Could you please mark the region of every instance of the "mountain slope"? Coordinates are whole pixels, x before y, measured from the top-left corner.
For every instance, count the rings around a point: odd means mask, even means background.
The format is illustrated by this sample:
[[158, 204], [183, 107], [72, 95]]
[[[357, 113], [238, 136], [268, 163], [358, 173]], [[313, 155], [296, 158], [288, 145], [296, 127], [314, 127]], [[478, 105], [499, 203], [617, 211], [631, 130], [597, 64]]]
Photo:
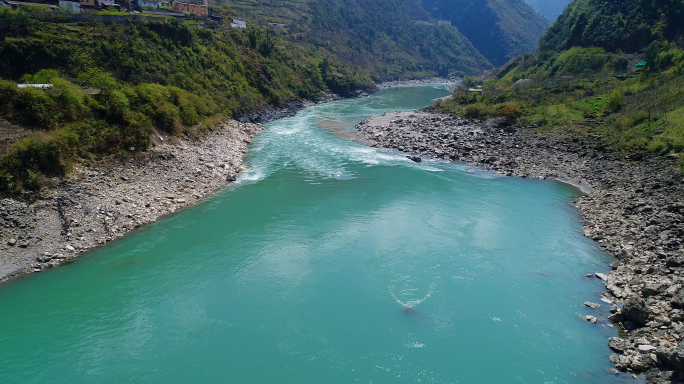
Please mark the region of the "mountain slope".
[[635, 53], [646, 47], [653, 41], [664, 39], [675, 41], [679, 41], [684, 33], [684, 2], [680, 0], [626, 0], [622, 1], [600, 0], [574, 0], [566, 9], [545, 35], [540, 40], [540, 49], [545, 50], [561, 51], [576, 46], [584, 47], [595, 46], [611, 51], [621, 50], [628, 53]]
[[527, 4], [531, 6], [534, 10], [543, 16], [549, 21], [554, 22], [563, 12], [567, 5], [572, 0], [525, 0]]
[[495, 65], [502, 65], [512, 58], [530, 50], [536, 49], [539, 37], [543, 35], [548, 27], [549, 22], [531, 8], [522, 0], [422, 0], [422, 6], [436, 18], [451, 21], [473, 44], [477, 49]]
[[282, 33], [282, 37], [316, 52], [328, 51], [348, 65], [356, 65], [371, 70], [373, 79], [378, 81], [421, 76], [456, 74], [474, 74], [491, 67], [489, 62], [456, 28], [449, 26], [436, 27], [430, 24], [435, 19], [412, 0], [316, 0], [305, 2], [293, 2], [282, 0], [269, 0], [264, 2], [233, 1], [228, 4], [237, 14], [255, 24], [282, 23], [286, 26]]

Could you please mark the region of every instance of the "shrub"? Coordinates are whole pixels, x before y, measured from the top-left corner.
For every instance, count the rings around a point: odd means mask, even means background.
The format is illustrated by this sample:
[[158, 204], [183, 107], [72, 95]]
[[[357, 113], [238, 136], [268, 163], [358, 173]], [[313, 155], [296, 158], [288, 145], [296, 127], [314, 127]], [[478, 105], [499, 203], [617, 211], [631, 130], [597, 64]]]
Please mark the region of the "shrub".
[[604, 109], [605, 113], [614, 113], [619, 111], [624, 105], [624, 100], [622, 92], [618, 90], [614, 90], [608, 97]]
[[475, 104], [471, 104], [473, 105], [468, 105], [464, 110], [464, 117], [468, 118], [469, 119], [475, 119], [479, 118], [485, 114], [484, 109], [481, 105]]
[[511, 125], [516, 123], [518, 118], [521, 114], [521, 112], [513, 107], [509, 106], [505, 106], [507, 107], [504, 107], [498, 111], [497, 115], [504, 118], [506, 124], [507, 124]]
[[45, 90], [34, 88], [24, 88], [18, 90], [16, 99], [14, 103], [17, 115], [16, 120], [29, 124], [38, 126], [40, 128], [52, 129], [58, 127], [58, 107], [54, 100], [49, 96]]

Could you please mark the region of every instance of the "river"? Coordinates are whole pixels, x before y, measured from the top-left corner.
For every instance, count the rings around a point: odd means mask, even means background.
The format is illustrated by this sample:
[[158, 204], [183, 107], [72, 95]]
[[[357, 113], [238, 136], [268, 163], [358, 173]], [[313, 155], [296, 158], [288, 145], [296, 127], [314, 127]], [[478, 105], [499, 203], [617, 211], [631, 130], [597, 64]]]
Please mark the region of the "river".
[[609, 271], [610, 257], [582, 235], [580, 214], [570, 203], [579, 194], [572, 187], [556, 182], [503, 177], [462, 164], [431, 161], [415, 164], [396, 152], [377, 149], [346, 139], [360, 119], [388, 111], [417, 109], [446, 94], [442, 86], [390, 88], [370, 98], [346, 100], [305, 109], [295, 117], [274, 122], [253, 142], [245, 171], [238, 183], [195, 207], [187, 209], [84, 256], [69, 265], [19, 279], [0, 286], [0, 382], [27, 383], [481, 383], [602, 383], [619, 381], [609, 371], [607, 338], [617, 333], [603, 322], [589, 325], [580, 315], [606, 316], [607, 304], [597, 312], [582, 306], [583, 301], [597, 302], [604, 287], [598, 279], [587, 279], [584, 274]]

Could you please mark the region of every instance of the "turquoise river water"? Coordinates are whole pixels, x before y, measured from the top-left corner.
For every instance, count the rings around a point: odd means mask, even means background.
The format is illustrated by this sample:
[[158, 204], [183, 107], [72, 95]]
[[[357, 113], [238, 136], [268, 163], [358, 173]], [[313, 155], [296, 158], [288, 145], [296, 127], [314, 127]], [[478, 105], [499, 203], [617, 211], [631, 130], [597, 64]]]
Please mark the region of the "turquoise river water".
[[415, 165], [401, 153], [373, 148], [342, 138], [360, 119], [388, 111], [416, 109], [447, 93], [441, 86], [396, 87], [369, 98], [351, 99], [310, 108], [291, 118], [273, 122], [252, 144], [245, 171], [236, 185], [203, 202], [89, 254], [64, 267], [18, 279], [0, 287], [0, 383], [586, 383], [618, 382], [609, 369], [607, 340], [616, 330], [601, 324], [591, 325], [578, 317], [593, 313], [581, 303], [598, 300], [603, 286], [584, 274], [608, 270], [609, 257], [581, 234], [580, 213], [569, 204], [579, 194], [571, 187], [557, 182], [508, 178], [462, 164], [428, 161]]

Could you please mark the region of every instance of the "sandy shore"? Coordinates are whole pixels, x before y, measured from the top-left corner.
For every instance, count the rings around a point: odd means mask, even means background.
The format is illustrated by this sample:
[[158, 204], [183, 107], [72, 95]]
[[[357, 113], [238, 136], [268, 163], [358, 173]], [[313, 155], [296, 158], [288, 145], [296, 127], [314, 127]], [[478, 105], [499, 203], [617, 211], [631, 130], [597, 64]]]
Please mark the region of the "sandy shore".
[[66, 262], [91, 249], [121, 237], [136, 228], [156, 222], [160, 218], [199, 201], [235, 180], [242, 167], [247, 148], [253, 137], [263, 129], [263, 125], [244, 123], [231, 120], [225, 122], [200, 140], [194, 141], [155, 135], [153, 147], [149, 151], [135, 154], [131, 158], [113, 160], [91, 167], [78, 166], [66, 179], [50, 180], [36, 201], [27, 202], [11, 198], [0, 199], [0, 282], [27, 273], [39, 272]]
[[[616, 352], [609, 359], [615, 366], [614, 371], [646, 372], [647, 381], [652, 383], [677, 382], [684, 378], [684, 280], [684, 184], [673, 157], [656, 157], [633, 161], [617, 158], [615, 152], [597, 136], [590, 136], [572, 129], [543, 134], [532, 127], [508, 126], [501, 120], [474, 121], [423, 111], [386, 114], [365, 120], [357, 126], [362, 140], [373, 146], [391, 148], [406, 152], [412, 160], [419, 161], [425, 156], [469, 163], [509, 176], [559, 180], [575, 186], [586, 194], [574, 202], [582, 214], [584, 223], [583, 234], [599, 243], [601, 248], [615, 255], [612, 272], [606, 275], [587, 270], [587, 277], [603, 279], [607, 288], [601, 298], [584, 298], [586, 311], [580, 319], [594, 323], [603, 322], [621, 328], [625, 337], [608, 339], [608, 346]], [[610, 316], [601, 318], [600, 305], [610, 306]]]

